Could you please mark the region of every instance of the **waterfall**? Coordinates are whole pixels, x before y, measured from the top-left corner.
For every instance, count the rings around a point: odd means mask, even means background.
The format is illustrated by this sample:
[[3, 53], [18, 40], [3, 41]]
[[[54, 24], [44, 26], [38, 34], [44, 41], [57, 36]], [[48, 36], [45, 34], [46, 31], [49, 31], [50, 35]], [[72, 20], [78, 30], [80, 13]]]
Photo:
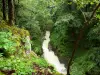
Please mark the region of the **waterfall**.
[[26, 41], [25, 42], [26, 54], [30, 54], [31, 50], [31, 48], [30, 37], [28, 36], [27, 35], [25, 39]]
[[54, 53], [53, 51], [48, 49], [48, 45], [50, 41], [50, 37], [49, 39], [50, 35], [50, 31], [46, 31], [45, 37], [45, 41], [44, 39], [42, 46], [43, 50], [43, 55], [45, 59], [49, 64], [53, 65], [57, 72], [58, 71], [60, 73], [65, 74], [63, 75], [67, 74], [67, 71], [64, 65], [65, 64], [60, 63], [60, 62], [58, 58]]

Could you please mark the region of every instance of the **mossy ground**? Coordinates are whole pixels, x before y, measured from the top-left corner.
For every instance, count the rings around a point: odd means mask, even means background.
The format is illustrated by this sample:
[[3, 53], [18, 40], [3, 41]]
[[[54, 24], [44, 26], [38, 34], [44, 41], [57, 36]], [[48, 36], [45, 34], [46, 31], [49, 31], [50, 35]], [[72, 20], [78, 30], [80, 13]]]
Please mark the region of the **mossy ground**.
[[[5, 39], [2, 41], [0, 41], [0, 43], [5, 43], [2, 45], [0, 44], [0, 50], [3, 50], [3, 52], [0, 51], [0, 75], [62, 75], [60, 74], [57, 72], [56, 72], [54, 68], [45, 61], [45, 59], [38, 56], [32, 51], [31, 50], [30, 54], [26, 54], [25, 45], [25, 38], [26, 36], [30, 36], [29, 32], [27, 30], [18, 28], [14, 26], [8, 26], [8, 24], [3, 21], [0, 24], [0, 33], [2, 33], [1, 36], [3, 37], [0, 37], [1, 38], [0, 40]], [[10, 43], [8, 42], [11, 42], [11, 44], [12, 45], [8, 46]], [[5, 58], [4, 54], [7, 54]], [[13, 52], [13, 53], [10, 52], [14, 51]], [[7, 40], [6, 42], [4, 41]], [[8, 37], [5, 37], [6, 36]]]

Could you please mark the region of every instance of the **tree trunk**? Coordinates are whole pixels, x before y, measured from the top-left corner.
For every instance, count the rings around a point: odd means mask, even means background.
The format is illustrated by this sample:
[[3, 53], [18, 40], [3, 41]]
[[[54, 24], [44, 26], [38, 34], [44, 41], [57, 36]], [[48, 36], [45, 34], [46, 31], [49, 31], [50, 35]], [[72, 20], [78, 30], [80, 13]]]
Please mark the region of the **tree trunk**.
[[2, 0], [2, 4], [3, 16], [3, 20], [6, 20], [6, 0]]
[[14, 10], [14, 0], [8, 0], [8, 16], [9, 22], [8, 20], [9, 25], [14, 25], [15, 23]]
[[83, 38], [83, 34], [89, 23], [90, 22], [86, 22], [84, 26], [80, 31], [79, 35], [77, 39], [74, 43], [74, 47], [71, 58], [70, 59], [68, 63], [67, 71], [67, 75], [70, 75], [70, 67], [73, 59], [76, 51], [82, 38]]
[[98, 10], [100, 6], [100, 2], [95, 8], [92, 13], [91, 17], [90, 18], [87, 22], [87, 19], [86, 22], [85, 22], [83, 27], [81, 29], [79, 35], [77, 39], [74, 43], [74, 47], [71, 58], [70, 59], [68, 63], [67, 71], [67, 75], [70, 75], [70, 67], [73, 59], [76, 51], [82, 38], [83, 38], [83, 34], [86, 28], [88, 28], [89, 25], [96, 12], [96, 10]]

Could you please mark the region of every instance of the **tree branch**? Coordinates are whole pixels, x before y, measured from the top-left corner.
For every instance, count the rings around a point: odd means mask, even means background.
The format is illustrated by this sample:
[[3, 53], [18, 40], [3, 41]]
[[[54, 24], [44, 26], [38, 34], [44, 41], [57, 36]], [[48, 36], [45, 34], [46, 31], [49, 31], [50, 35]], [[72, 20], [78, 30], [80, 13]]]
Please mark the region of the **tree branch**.
[[80, 41], [83, 37], [84, 30], [85, 30], [94, 16], [96, 12], [100, 6], [100, 2], [95, 8], [93, 11], [93, 12], [90, 18], [87, 22], [84, 23], [84, 27], [81, 28], [80, 32], [78, 37], [74, 43], [74, 47], [71, 58], [70, 58], [67, 69], [67, 75], [70, 75], [70, 69], [71, 63], [74, 57], [76, 51], [79, 46], [79, 43]]
[[81, 11], [84, 18], [85, 22], [87, 22], [86, 16], [80, 8], [80, 12]]
[[100, 6], [100, 2], [95, 8], [91, 16], [89, 21], [91, 21], [94, 16], [96, 12], [96, 9], [97, 11]]

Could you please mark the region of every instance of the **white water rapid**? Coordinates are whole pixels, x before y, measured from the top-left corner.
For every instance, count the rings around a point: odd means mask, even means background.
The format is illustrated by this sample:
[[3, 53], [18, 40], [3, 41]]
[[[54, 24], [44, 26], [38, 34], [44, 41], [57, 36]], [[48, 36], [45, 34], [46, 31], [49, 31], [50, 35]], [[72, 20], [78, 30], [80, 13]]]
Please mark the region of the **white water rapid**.
[[43, 55], [46, 61], [50, 64], [54, 66], [57, 72], [58, 70], [58, 72], [63, 74], [66, 75], [67, 74], [66, 69], [64, 65], [65, 64], [60, 63], [59, 59], [58, 58], [54, 53], [53, 51], [48, 49], [48, 45], [50, 41], [50, 37], [49, 39], [50, 35], [50, 31], [46, 31], [45, 37], [45, 41], [44, 39], [42, 47], [43, 49]]

